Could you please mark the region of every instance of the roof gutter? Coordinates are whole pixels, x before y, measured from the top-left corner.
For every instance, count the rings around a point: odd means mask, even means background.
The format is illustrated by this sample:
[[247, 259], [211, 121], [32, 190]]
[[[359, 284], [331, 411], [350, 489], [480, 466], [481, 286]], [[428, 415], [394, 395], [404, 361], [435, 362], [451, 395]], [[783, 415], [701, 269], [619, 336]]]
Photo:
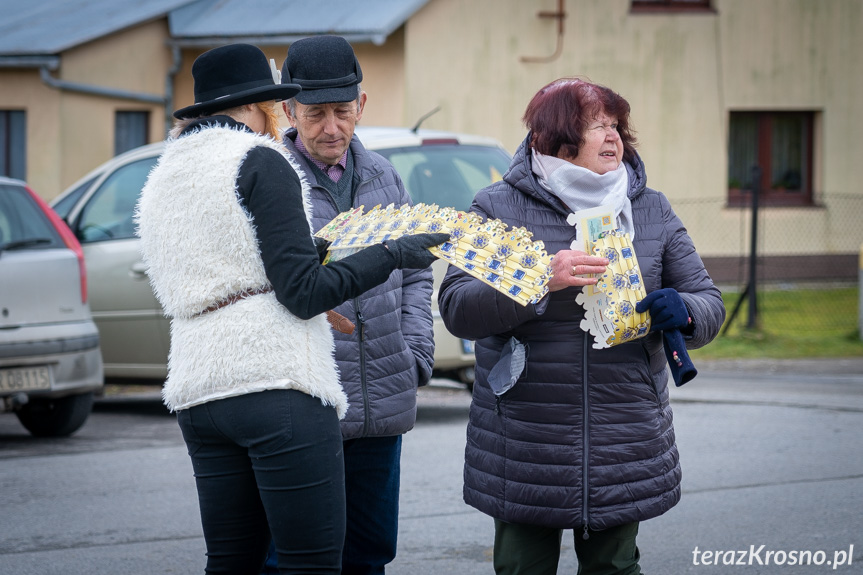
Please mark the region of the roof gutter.
[[[211, 48], [233, 43], [247, 43], [259, 46], [285, 46], [316, 34], [303, 34], [301, 35], [278, 35], [256, 36], [218, 36], [174, 38], [169, 41], [170, 45], [185, 48]], [[374, 33], [363, 32], [359, 33], [338, 33], [350, 43], [371, 43], [378, 46], [385, 44], [388, 33]]]
[[46, 56], [30, 55], [14, 56], [8, 55], [6, 56], [0, 56], [0, 68], [29, 68], [44, 67], [50, 70], [55, 70], [59, 68], [60, 59], [56, 56]]

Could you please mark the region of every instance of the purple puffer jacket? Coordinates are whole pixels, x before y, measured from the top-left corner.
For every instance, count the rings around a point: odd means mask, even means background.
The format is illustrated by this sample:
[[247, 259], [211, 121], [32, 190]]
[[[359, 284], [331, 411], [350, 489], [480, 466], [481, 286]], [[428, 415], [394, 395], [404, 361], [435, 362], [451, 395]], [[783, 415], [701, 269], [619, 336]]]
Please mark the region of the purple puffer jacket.
[[[579, 287], [550, 293], [543, 311], [532, 305], [522, 306], [451, 266], [439, 292], [439, 305], [446, 327], [457, 337], [476, 339], [476, 378], [467, 433], [464, 496], [466, 503], [499, 520], [550, 527], [602, 529], [658, 516], [679, 502], [681, 474], [667, 386], [669, 376], [660, 333], [607, 349], [593, 350], [590, 336], [579, 327], [585, 311], [575, 300]], [[638, 156], [627, 164], [635, 232], [634, 246], [648, 293], [667, 286], [681, 293], [696, 327], [686, 343], [691, 350], [709, 343], [717, 334], [726, 315], [722, 300], [684, 227], [664, 195], [648, 188], [643, 164]], [[565, 221], [570, 210], [540, 186], [531, 170], [529, 147], [523, 142], [503, 180], [477, 193], [471, 211], [531, 230], [534, 239], [543, 241], [549, 254], [569, 248], [576, 230]], [[527, 364], [515, 386], [498, 399], [488, 385], [489, 370], [497, 363], [504, 345], [513, 336], [527, 347]]]
[[[337, 307], [335, 311], [350, 319], [356, 326], [352, 335], [333, 332], [335, 340], [335, 355], [342, 385], [349, 398], [349, 408], [340, 425], [344, 439], [401, 435], [415, 426], [417, 388], [428, 383], [432, 373], [434, 351], [433, 322], [431, 310], [432, 274], [430, 269], [418, 270], [395, 270], [385, 283]], [[411, 204], [410, 199], [395, 168], [382, 156], [365, 148], [355, 135], [349, 146], [354, 159], [354, 206], [364, 205], [366, 211], [376, 206]], [[308, 165], [308, 160], [295, 148], [296, 129], [288, 129], [285, 144], [304, 169], [311, 186], [314, 230], [318, 230], [339, 214], [329, 191], [318, 184]]]

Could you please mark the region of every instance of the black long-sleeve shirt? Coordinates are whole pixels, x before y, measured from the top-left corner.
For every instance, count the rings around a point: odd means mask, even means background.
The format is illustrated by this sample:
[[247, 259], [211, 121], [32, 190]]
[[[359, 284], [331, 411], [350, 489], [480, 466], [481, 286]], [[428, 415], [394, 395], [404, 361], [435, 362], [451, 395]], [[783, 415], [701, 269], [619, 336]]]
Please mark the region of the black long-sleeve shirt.
[[[308, 319], [326, 311], [384, 282], [396, 267], [395, 258], [382, 244], [372, 246], [338, 261], [322, 265], [313, 240], [304, 208], [300, 178], [289, 163], [275, 150], [263, 146], [251, 149], [240, 167], [237, 179], [237, 191], [239, 199], [252, 218], [266, 275], [273, 286], [277, 300], [298, 318]], [[249, 129], [225, 115], [195, 121], [185, 131], [216, 123], [238, 129]]]

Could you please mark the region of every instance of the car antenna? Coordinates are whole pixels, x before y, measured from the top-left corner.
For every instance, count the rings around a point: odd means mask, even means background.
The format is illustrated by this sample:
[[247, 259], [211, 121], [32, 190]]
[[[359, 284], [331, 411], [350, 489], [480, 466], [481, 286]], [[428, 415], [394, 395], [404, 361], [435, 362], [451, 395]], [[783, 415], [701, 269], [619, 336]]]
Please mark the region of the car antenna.
[[421, 125], [425, 120], [433, 115], [438, 112], [442, 108], [439, 106], [437, 106], [429, 112], [422, 116], [417, 122], [411, 129], [411, 132], [416, 133]]

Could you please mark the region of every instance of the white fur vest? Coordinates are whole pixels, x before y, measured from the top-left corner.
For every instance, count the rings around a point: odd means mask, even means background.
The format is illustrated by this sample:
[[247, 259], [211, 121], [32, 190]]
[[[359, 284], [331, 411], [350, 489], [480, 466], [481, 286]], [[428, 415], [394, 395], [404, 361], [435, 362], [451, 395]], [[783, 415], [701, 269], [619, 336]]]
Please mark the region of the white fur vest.
[[235, 183], [245, 155], [254, 147], [265, 146], [280, 152], [300, 176], [307, 219], [311, 212], [308, 182], [293, 157], [278, 143], [267, 137], [227, 127], [208, 127], [170, 141], [142, 191], [136, 213], [142, 253], [154, 292], [166, 314], [172, 318], [168, 376], [163, 391], [164, 402], [173, 412], [208, 401], [271, 389], [295, 389], [319, 398], [325, 404], [334, 406], [342, 419], [347, 408], [347, 399], [340, 385], [333, 355], [333, 336], [324, 314], [305, 321], [293, 315], [278, 302], [273, 292], [250, 296], [205, 314], [201, 312], [233, 295], [270, 287], [259, 252], [253, 219], [239, 202]]

